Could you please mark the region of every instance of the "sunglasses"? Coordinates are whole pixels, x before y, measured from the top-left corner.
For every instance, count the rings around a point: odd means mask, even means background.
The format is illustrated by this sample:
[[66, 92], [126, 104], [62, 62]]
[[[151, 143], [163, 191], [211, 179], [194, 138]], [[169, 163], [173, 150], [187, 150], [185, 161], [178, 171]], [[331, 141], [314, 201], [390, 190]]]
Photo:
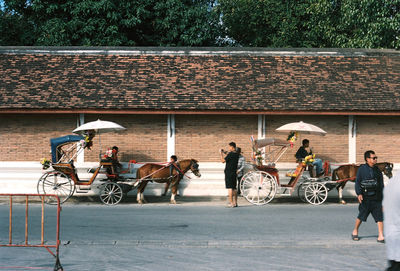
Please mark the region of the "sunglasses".
[[369, 157], [370, 159], [377, 160], [379, 158], [376, 156], [374, 157]]

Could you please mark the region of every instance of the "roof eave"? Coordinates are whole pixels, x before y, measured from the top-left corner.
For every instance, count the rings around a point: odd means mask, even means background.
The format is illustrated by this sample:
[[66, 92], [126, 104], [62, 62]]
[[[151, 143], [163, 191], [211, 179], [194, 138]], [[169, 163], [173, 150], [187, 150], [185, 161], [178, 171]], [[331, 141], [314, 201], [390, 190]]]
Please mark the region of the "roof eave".
[[171, 114], [182, 115], [186, 114], [205, 115], [257, 115], [261, 114], [270, 115], [343, 115], [388, 116], [400, 116], [400, 110], [386, 111], [339, 111], [335, 110], [329, 111], [315, 111], [307, 110], [309, 111], [300, 110], [294, 111], [290, 110], [183, 110], [154, 110], [132, 109], [118, 109], [120, 110], [112, 109], [0, 109], [0, 114], [128, 114], [135, 115], [142, 114], [146, 115], [163, 114]]

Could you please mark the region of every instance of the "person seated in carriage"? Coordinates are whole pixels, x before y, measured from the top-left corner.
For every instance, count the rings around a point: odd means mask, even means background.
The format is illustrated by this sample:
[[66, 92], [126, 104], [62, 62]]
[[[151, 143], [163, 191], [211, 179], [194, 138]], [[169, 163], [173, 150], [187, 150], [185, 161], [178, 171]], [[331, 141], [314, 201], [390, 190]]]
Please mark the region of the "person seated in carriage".
[[[296, 161], [300, 163], [301, 162], [308, 156], [313, 154], [312, 152], [312, 148], [310, 147], [310, 143], [308, 139], [304, 139], [302, 142], [302, 145], [298, 150], [295, 155], [296, 159]], [[318, 158], [314, 158], [314, 160], [312, 163], [312, 165], [316, 167], [316, 175], [319, 176], [320, 176], [324, 174], [324, 168], [323, 170], [322, 160]]]
[[[119, 162], [118, 155], [119, 149], [117, 146], [113, 146], [111, 150], [108, 150], [104, 156], [104, 161], [107, 162], [111, 162], [114, 172], [114, 174], [118, 174], [120, 173], [122, 168], [122, 164]], [[110, 171], [109, 173], [111, 174]]]

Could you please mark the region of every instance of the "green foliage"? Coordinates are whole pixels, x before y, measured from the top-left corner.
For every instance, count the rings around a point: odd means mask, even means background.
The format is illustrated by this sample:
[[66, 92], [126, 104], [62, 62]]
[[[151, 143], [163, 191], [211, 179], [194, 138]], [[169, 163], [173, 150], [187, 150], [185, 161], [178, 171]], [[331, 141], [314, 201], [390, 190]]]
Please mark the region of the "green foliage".
[[353, 48], [393, 48], [400, 49], [400, 0], [265, 0], [90, 0], [4, 0], [4, 9], [0, 11], [0, 45], [88, 46], [227, 46], [225, 45], [260, 47], [322, 47]]
[[400, 0], [362, 0], [358, 1], [346, 0], [334, 0], [330, 1], [324, 0], [311, 0], [307, 11], [310, 15], [311, 20], [306, 24], [310, 31], [310, 39], [316, 43], [318, 41], [322, 42], [321, 47], [339, 47], [362, 48], [393, 48], [400, 49]]
[[[34, 0], [27, 2], [15, 0], [5, 0], [6, 8], [15, 13], [15, 18], [30, 22], [35, 27], [29, 30], [33, 38], [32, 42], [27, 45], [66, 46], [70, 45], [77, 46], [167, 46], [211, 46], [215, 45], [218, 33], [217, 28], [218, 17], [210, 9], [213, 3], [207, 0], [188, 0], [184, 1], [174, 0], [161, 1], [157, 0], [148, 0], [144, 1], [136, 0], [131, 1], [123, 0]], [[4, 39], [3, 45], [12, 44]]]
[[304, 28], [302, 22], [307, 20], [306, 7], [305, 1], [301, 0], [291, 1], [267, 0], [220, 0], [217, 8], [223, 15], [222, 19], [225, 27], [226, 34], [232, 38], [239, 44], [243, 46], [286, 47], [300, 47], [304, 46]]
[[350, 0], [288, 0], [284, 1], [278, 0], [220, 0], [217, 8], [223, 15], [222, 19], [224, 24], [226, 34], [233, 39], [236, 44], [243, 46], [281, 47], [326, 47], [349, 48], [395, 48], [400, 49], [400, 0], [362, 0], [358, 1]]

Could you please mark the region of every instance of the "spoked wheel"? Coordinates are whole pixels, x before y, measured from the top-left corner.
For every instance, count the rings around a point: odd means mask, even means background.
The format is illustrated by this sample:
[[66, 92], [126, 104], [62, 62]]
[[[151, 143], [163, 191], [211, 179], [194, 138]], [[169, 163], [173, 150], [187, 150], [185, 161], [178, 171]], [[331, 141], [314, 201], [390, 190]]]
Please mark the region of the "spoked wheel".
[[308, 184], [304, 183], [301, 183], [298, 187], [298, 196], [302, 202], [307, 203], [305, 202], [309, 202], [306, 200], [305, 193], [305, 189]]
[[263, 205], [269, 203], [274, 197], [276, 193], [277, 189], [277, 184], [275, 178], [271, 175], [265, 172], [261, 171], [254, 172], [250, 172], [245, 175], [241, 181], [241, 191], [243, 196], [246, 200], [255, 205]]
[[326, 201], [328, 194], [328, 190], [324, 183], [317, 182], [312, 182], [306, 186], [305, 189], [305, 197], [307, 201], [311, 204], [315, 205], [319, 205]]
[[[63, 203], [70, 198], [73, 194], [75, 190], [75, 184], [68, 176], [61, 172], [57, 171], [53, 171], [44, 174], [39, 180], [37, 187], [38, 194], [43, 194], [45, 195], [50, 194], [54, 194], [58, 196], [60, 200], [60, 203]], [[57, 200], [53, 197], [45, 197], [45, 202], [48, 204], [57, 204]]]
[[123, 190], [121, 186], [117, 183], [111, 182], [105, 183], [100, 193], [100, 198], [103, 203], [107, 205], [113, 205], [117, 204], [122, 200], [123, 196]]

